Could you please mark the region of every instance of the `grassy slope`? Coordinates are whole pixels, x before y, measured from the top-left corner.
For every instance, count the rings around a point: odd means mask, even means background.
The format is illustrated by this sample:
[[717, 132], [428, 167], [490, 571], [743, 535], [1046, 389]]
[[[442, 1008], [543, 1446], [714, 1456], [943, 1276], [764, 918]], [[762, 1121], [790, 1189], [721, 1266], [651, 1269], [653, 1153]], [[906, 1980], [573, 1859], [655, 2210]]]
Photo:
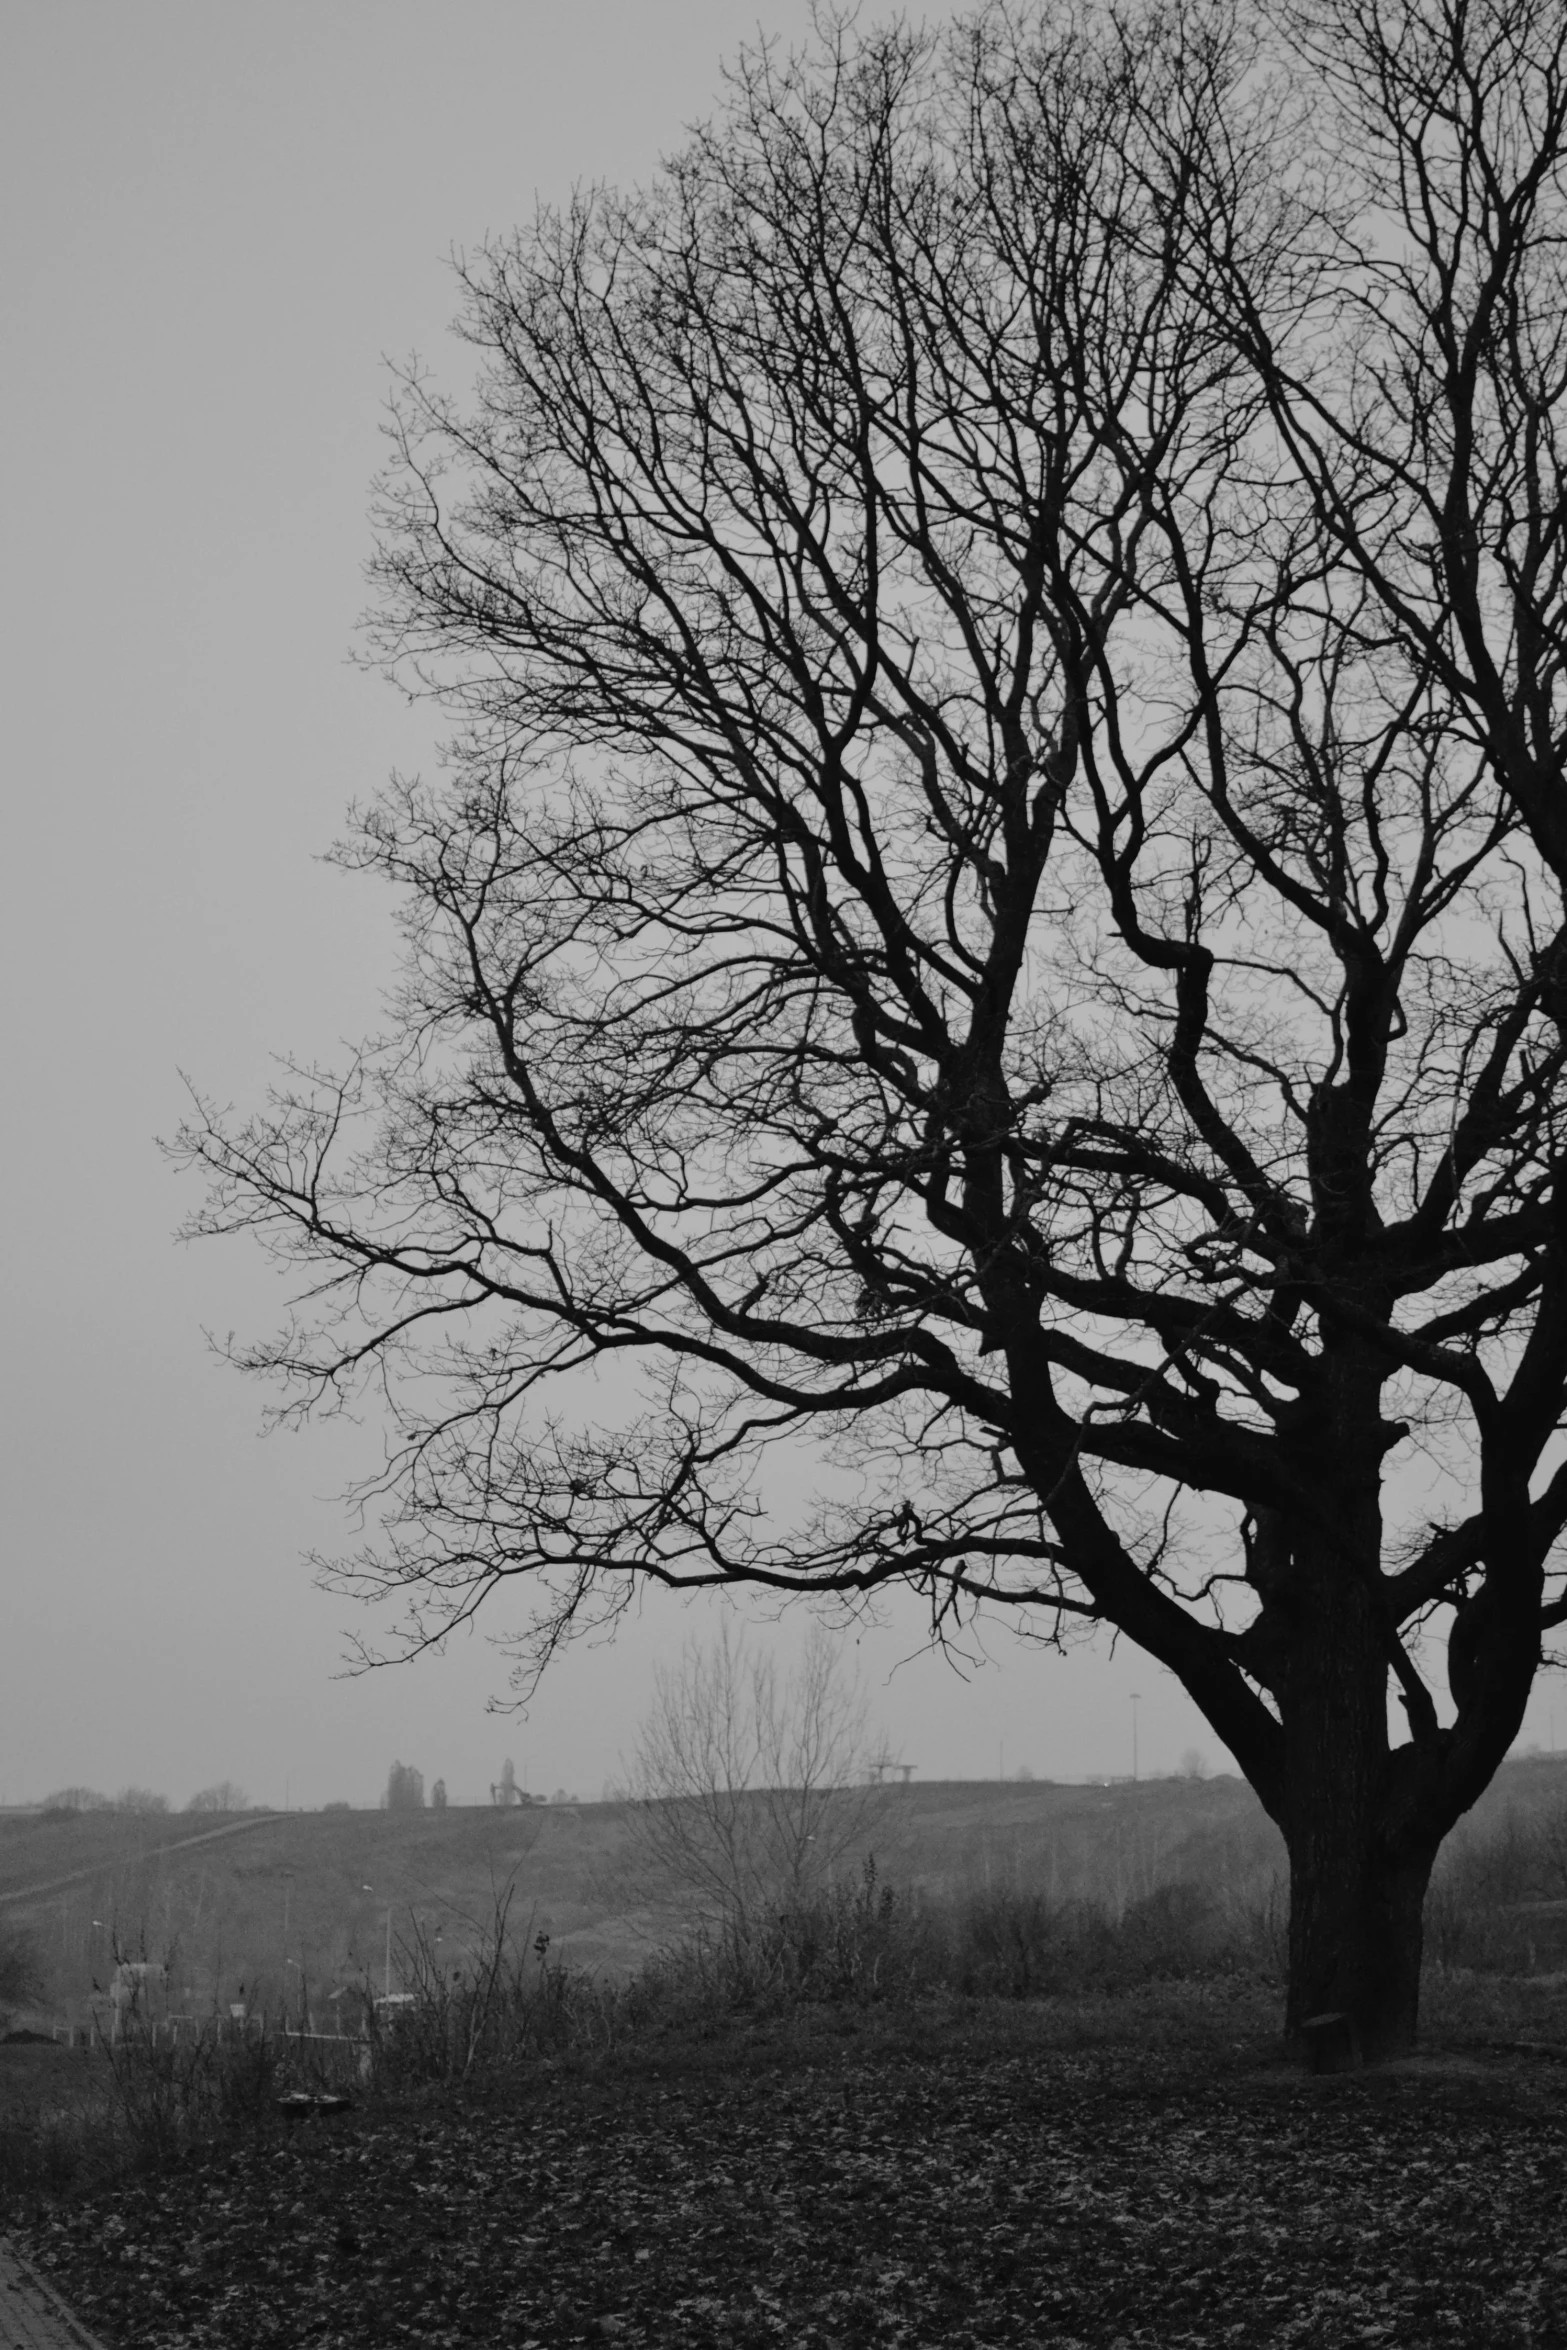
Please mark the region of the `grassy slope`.
[[[317, 1977], [384, 1967], [385, 1911], [393, 1907], [394, 1936], [408, 1936], [413, 1918], [460, 1941], [464, 1922], [488, 1922], [497, 1890], [516, 1877], [513, 1928], [550, 1932], [557, 1952], [586, 1965], [631, 1966], [646, 1952], [659, 1922], [640, 1899], [621, 1805], [587, 1804], [500, 1812], [486, 1806], [407, 1814], [370, 1811], [269, 1815], [213, 1837], [224, 1822], [104, 1814], [0, 1821], [0, 1917], [26, 1924], [42, 1941], [62, 1998], [81, 1996], [107, 1963], [110, 1926], [123, 1946], [159, 1956], [172, 1941], [197, 1979], [218, 1974], [229, 1997], [240, 1977], [274, 1976], [291, 1956]], [[1240, 1781], [1164, 1781], [1106, 1788], [1004, 1783], [940, 1783], [890, 1791], [870, 1838], [882, 1877], [899, 1883], [1020, 1882], [1122, 1902], [1170, 1875], [1251, 1876], [1277, 1865], [1276, 1840]]]
[[[513, 1931], [549, 1932], [555, 1954], [596, 1968], [634, 1966], [659, 1932], [628, 1864], [625, 1809], [610, 1803], [500, 1811], [480, 1806], [410, 1814], [366, 1811], [249, 1816], [235, 1834], [210, 1835], [231, 1823], [198, 1816], [138, 1819], [112, 1814], [0, 1820], [0, 1922], [24, 1923], [40, 1942], [58, 2007], [82, 2000], [110, 1963], [110, 1926], [124, 1948], [161, 1957], [172, 1945], [194, 2001], [233, 1997], [240, 1980], [272, 1988], [292, 1957], [316, 1986], [384, 1968], [386, 1907], [393, 1908], [394, 1936], [443, 1927], [443, 1956], [458, 1958], [474, 1926], [490, 1920], [496, 1890], [516, 1878]], [[1081, 1894], [1121, 1906], [1171, 1879], [1194, 1878], [1236, 1901], [1262, 1900], [1284, 1863], [1279, 1837], [1239, 1779], [1080, 1786], [986, 1782], [936, 1783], [891, 1791], [871, 1838], [883, 1880], [933, 1887], [1023, 1884], [1064, 1899]], [[1481, 1829], [1513, 1812], [1528, 1818], [1567, 1799], [1567, 1761], [1509, 1765], [1475, 1816]]]
[[197, 2000], [234, 1997], [240, 1982], [274, 1984], [291, 1957], [315, 1980], [382, 1972], [386, 1910], [392, 1908], [394, 1935], [407, 1936], [413, 1919], [462, 1937], [462, 1920], [488, 1918], [495, 1888], [519, 1879], [514, 1924], [525, 1925], [536, 1907], [538, 1928], [582, 1940], [584, 1962], [602, 1958], [591, 1931], [607, 1907], [595, 1890], [599, 1862], [615, 1839], [613, 1806], [508, 1813], [476, 1808], [402, 1815], [376, 1811], [274, 1815], [247, 1822], [242, 1833], [178, 1845], [193, 1822], [86, 1815], [74, 1820], [0, 1822], [0, 1919], [25, 1925], [39, 1942], [60, 2004], [80, 1999], [111, 1962], [111, 1932], [124, 1951], [162, 1957], [171, 1946]]

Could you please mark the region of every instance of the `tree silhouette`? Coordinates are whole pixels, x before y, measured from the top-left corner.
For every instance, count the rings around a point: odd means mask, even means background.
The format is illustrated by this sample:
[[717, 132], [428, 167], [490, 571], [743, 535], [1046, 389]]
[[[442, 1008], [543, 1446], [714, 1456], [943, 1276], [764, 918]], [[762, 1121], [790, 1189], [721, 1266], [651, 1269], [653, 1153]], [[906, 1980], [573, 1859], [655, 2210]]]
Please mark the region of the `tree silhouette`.
[[[944, 33], [827, 31], [802, 59], [745, 58], [722, 111], [645, 193], [587, 195], [464, 268], [464, 331], [483, 361], [471, 406], [404, 376], [382, 509], [374, 653], [455, 723], [447, 771], [388, 789], [343, 852], [402, 891], [409, 952], [392, 1032], [337, 1079], [305, 1072], [250, 1124], [198, 1112], [184, 1140], [213, 1176], [203, 1230], [258, 1229], [308, 1270], [299, 1321], [244, 1357], [308, 1411], [376, 1378], [397, 1415], [385, 1536], [349, 1578], [406, 1593], [418, 1642], [519, 1577], [535, 1595], [531, 1661], [622, 1607], [638, 1583], [756, 1585], [856, 1604], [891, 1582], [925, 1593], [938, 1635], [980, 1607], [1055, 1639], [1110, 1623], [1176, 1674], [1281, 1826], [1291, 1851], [1290, 2026], [1341, 2009], [1369, 2051], [1414, 2035], [1423, 1899], [1434, 1853], [1514, 1739], [1561, 1597], [1567, 1320], [1560, 1137], [1564, 967], [1564, 10], [1559, 0], [1349, 0], [1267, 13], [1199, 4], [1183, 11], [988, 11]], [[1447, 1626], [1447, 1699], [1427, 1684], [1423, 1634]], [[582, 1374], [620, 1362], [640, 1405]]]
[[422, 1773], [413, 1767], [394, 1761], [389, 1773], [383, 1806], [390, 1810], [410, 1810], [425, 1808], [425, 1793]]
[[232, 1782], [224, 1781], [198, 1791], [190, 1798], [185, 1807], [188, 1813], [213, 1813], [239, 1812], [247, 1809], [248, 1797], [243, 1788]]
[[769, 1653], [752, 1651], [726, 1624], [707, 1647], [688, 1642], [676, 1669], [655, 1669], [655, 1701], [636, 1732], [626, 1786], [625, 1838], [639, 1903], [675, 1905], [684, 1930], [708, 1932], [733, 1957], [747, 1964], [768, 1921], [830, 1890], [835, 1872], [888, 1825], [888, 1790], [871, 1783], [864, 1696], [845, 1669], [842, 1650], [823, 1626], [813, 1627], [793, 1672], [781, 1678]]

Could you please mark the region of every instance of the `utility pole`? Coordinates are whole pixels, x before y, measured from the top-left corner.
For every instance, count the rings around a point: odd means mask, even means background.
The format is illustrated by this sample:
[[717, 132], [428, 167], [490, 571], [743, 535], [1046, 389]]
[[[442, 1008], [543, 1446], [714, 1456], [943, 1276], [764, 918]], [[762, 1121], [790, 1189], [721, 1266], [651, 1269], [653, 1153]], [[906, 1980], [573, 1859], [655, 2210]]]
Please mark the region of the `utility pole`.
[[1132, 1721], [1132, 1779], [1134, 1784], [1138, 1782], [1139, 1772], [1138, 1725], [1138, 1708], [1140, 1701], [1140, 1693], [1131, 1692]]

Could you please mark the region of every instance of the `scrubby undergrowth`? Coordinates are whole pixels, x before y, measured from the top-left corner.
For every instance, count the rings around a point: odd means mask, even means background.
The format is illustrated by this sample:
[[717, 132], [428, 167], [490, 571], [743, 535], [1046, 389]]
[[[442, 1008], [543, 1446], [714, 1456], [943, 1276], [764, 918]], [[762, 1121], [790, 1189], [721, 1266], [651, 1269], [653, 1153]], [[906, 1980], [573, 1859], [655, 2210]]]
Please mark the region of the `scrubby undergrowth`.
[[[1121, 1913], [1010, 1888], [947, 1898], [887, 1888], [869, 1867], [859, 1880], [792, 1908], [709, 1925], [626, 1981], [601, 1981], [553, 1962], [547, 1937], [513, 1939], [507, 1905], [459, 1971], [418, 1940], [404, 1954], [414, 2002], [364, 2043], [230, 2037], [218, 2023], [174, 2046], [134, 2032], [114, 2053], [0, 2049], [0, 2216], [116, 2350], [255, 2350], [272, 2343], [537, 2346], [610, 2339], [665, 2344], [1196, 2344], [1394, 2341], [1567, 2345], [1556, 2210], [1567, 2096], [1567, 1978], [1514, 1979], [1433, 1964], [1426, 1984], [1427, 2058], [1350, 2082], [1304, 2082], [1278, 2040], [1277, 1908], [1228, 1909], [1192, 1886], [1170, 1885]], [[277, 2101], [287, 2089], [348, 2085], [351, 2109], [291, 2123]]]
[[[174, 2042], [134, 2029], [114, 2051], [0, 2049], [0, 2197], [88, 2188], [267, 2134], [279, 2126], [278, 2099], [292, 2090], [345, 2090], [376, 2109], [431, 2087], [520, 2088], [550, 2066], [634, 2060], [637, 2052], [720, 2041], [736, 2021], [884, 2014], [894, 2038], [906, 2019], [931, 2010], [957, 2016], [989, 2003], [1086, 2002], [1137, 2033], [1129, 2000], [1169, 1985], [1186, 2001], [1240, 2001], [1264, 2037], [1277, 2028], [1284, 1920], [1281, 1898], [1228, 1903], [1197, 1883], [1173, 1881], [1120, 1909], [1085, 1899], [1058, 1901], [1019, 1885], [943, 1893], [889, 1886], [869, 1861], [857, 1878], [787, 1907], [706, 1921], [628, 1978], [599, 1977], [553, 1960], [547, 1935], [513, 1934], [509, 1893], [458, 1968], [441, 1963], [439, 1944], [417, 1932], [400, 1954], [412, 2001], [391, 2020], [364, 1997], [365, 2040], [304, 2037], [288, 2017], [260, 2036], [237, 2034], [219, 2016]], [[1510, 1950], [1516, 1938], [1495, 1898], [1499, 1863], [1483, 1851], [1452, 1878], [1426, 1990], [1426, 2020], [1437, 2034], [1500, 2043], [1567, 2035], [1567, 1975], [1508, 1979], [1456, 1964], [1457, 1948]], [[1492, 1844], [1505, 1860], [1532, 1846], [1512, 1825]], [[1470, 1921], [1470, 1881], [1488, 1904], [1487, 1922]]]

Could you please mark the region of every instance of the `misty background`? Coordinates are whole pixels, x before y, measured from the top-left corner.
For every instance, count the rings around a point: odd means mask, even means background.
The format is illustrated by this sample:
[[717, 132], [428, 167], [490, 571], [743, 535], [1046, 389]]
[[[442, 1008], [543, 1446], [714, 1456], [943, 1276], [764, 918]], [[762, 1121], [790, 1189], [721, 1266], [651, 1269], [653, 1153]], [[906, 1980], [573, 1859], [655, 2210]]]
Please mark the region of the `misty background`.
[[[375, 1419], [261, 1439], [265, 1392], [220, 1367], [204, 1333], [270, 1328], [288, 1291], [244, 1244], [177, 1249], [171, 1235], [196, 1195], [157, 1155], [182, 1112], [181, 1071], [221, 1101], [253, 1102], [279, 1054], [331, 1062], [376, 1021], [394, 970], [393, 900], [320, 864], [348, 802], [431, 755], [430, 719], [350, 664], [388, 359], [418, 352], [450, 386], [469, 383], [474, 359], [446, 331], [457, 302], [447, 260], [588, 180], [645, 178], [716, 97], [721, 60], [760, 32], [793, 40], [809, 23], [800, 0], [602, 0], [230, 6], [12, 4], [0, 78], [0, 225], [8, 347], [3, 389], [7, 489], [0, 687], [6, 769], [3, 956], [6, 1082], [0, 1804], [72, 1783], [159, 1788], [176, 1802], [224, 1777], [267, 1804], [374, 1803], [395, 1756], [446, 1782], [452, 1803], [482, 1801], [508, 1754], [529, 1789], [594, 1796], [617, 1778], [661, 1661], [715, 1627], [717, 1606], [650, 1594], [612, 1643], [571, 1650], [520, 1720], [485, 1712], [507, 1689], [507, 1659], [481, 1634], [409, 1666], [340, 1679], [350, 1636], [375, 1637], [376, 1616], [315, 1587], [301, 1553], [352, 1546], [342, 1488], [380, 1459]], [[855, 1636], [873, 1723], [921, 1778], [1130, 1772], [1135, 1690], [1140, 1770], [1171, 1771], [1191, 1748], [1220, 1770], [1230, 1762], [1175, 1682], [1131, 1650], [1028, 1651], [999, 1623], [975, 1633], [965, 1673], [922, 1651], [921, 1613], [909, 1602]], [[1521, 1744], [1555, 1745], [1554, 1683], [1538, 1685]], [[771, 1623], [737, 1609], [789, 1658], [807, 1619]]]

